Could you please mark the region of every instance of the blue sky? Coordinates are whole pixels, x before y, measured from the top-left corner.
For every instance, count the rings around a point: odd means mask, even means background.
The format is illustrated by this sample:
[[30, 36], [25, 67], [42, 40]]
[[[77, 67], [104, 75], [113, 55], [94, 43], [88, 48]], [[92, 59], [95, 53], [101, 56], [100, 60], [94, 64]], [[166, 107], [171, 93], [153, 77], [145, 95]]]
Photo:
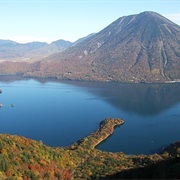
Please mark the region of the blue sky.
[[24, 43], [27, 42], [38, 41], [51, 42], [55, 40], [62, 39], [72, 41], [72, 42], [91, 33], [98, 32], [104, 28], [112, 22], [121, 17], [126, 15], [137, 14], [144, 11], [153, 11], [157, 12], [170, 19], [174, 22], [180, 25], [180, 0], [0, 0], [0, 39], [10, 39], [15, 41]]

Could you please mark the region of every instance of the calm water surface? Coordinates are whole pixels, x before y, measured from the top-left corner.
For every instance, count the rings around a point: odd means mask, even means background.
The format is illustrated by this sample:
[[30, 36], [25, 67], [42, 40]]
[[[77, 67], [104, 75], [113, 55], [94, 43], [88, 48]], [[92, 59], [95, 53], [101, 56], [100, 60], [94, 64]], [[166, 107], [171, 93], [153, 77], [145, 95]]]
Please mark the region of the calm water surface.
[[[32, 79], [7, 76], [8, 77], [0, 76], [0, 88], [3, 92], [0, 96], [0, 103], [4, 104], [0, 109], [0, 133], [16, 134], [37, 140], [42, 140], [43, 143], [54, 147], [61, 146], [67, 146], [94, 131], [99, 127], [99, 122], [108, 117], [116, 117], [125, 119], [125, 124], [115, 130], [114, 134], [98, 146], [97, 149], [114, 152], [122, 151], [128, 154], [148, 154], [157, 152], [170, 143], [180, 139], [180, 83], [174, 84], [134, 84], [79, 82], [70, 82], [40, 79]], [[10, 107], [13, 102], [14, 108]]]

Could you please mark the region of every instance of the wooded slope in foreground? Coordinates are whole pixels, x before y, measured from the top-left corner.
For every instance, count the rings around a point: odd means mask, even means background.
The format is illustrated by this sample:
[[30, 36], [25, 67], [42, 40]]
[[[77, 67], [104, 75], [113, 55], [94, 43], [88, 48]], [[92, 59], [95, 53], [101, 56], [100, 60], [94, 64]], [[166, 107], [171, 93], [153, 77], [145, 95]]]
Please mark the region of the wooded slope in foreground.
[[[145, 155], [134, 155], [128, 156], [121, 152], [115, 153], [105, 152], [92, 148], [86, 148], [87, 146], [82, 145], [83, 140], [79, 142], [79, 147], [76, 143], [76, 148], [68, 147], [53, 148], [45, 145], [40, 141], [36, 141], [15, 135], [1, 134], [0, 137], [0, 179], [3, 180], [7, 179], [10, 180], [47, 180], [84, 179], [99, 179], [138, 178], [148, 178], [176, 179], [180, 178], [179, 167], [180, 169], [180, 142], [177, 142], [164, 149], [161, 154]], [[107, 128], [105, 128], [104, 134], [108, 133]], [[86, 144], [92, 144], [93, 142], [86, 142]], [[87, 137], [83, 139], [87, 141]], [[90, 141], [94, 138], [89, 138]]]

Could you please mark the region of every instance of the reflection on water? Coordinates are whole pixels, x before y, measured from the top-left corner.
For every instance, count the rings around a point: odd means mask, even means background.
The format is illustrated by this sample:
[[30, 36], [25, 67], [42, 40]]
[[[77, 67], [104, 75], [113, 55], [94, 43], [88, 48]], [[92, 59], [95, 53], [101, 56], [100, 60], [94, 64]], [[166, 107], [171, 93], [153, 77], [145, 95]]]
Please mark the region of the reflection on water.
[[97, 147], [98, 149], [115, 152], [122, 151], [129, 154], [136, 153], [143, 153], [148, 154], [156, 151], [162, 147], [174, 141], [179, 140], [180, 134], [180, 83], [172, 84], [133, 84], [109, 83], [70, 81], [58, 81], [58, 80], [22, 78], [17, 76], [0, 76], [0, 89], [4, 90], [0, 97], [0, 102], [6, 105], [14, 103], [14, 109], [7, 106], [0, 108], [1, 124], [0, 129], [0, 133], [6, 133], [22, 135], [26, 137], [38, 140], [42, 140], [45, 144], [53, 146], [67, 146], [94, 131], [98, 128], [100, 121], [107, 117], [118, 117], [125, 119], [125, 124], [119, 128], [116, 129], [113, 135]]
[[[74, 85], [77, 85], [86, 87], [88, 92], [92, 93], [116, 107], [116, 108], [121, 109], [127, 112], [132, 112], [144, 116], [154, 115], [160, 113], [160, 112], [170, 108], [180, 102], [180, 83], [172, 84], [133, 84], [111, 83], [79, 82], [75, 82]], [[92, 89], [93, 86], [96, 89]]]
[[[115, 107], [119, 109], [123, 109], [124, 111], [136, 113], [140, 115], [145, 116], [154, 115], [160, 113], [160, 112], [170, 108], [180, 102], [180, 83], [162, 84], [137, 84], [115, 83], [92, 82], [72, 81], [61, 81], [54, 79], [48, 79], [38, 78], [35, 80], [41, 83], [45, 84], [49, 82], [59, 82], [72, 85], [83, 87], [89, 92], [97, 96], [88, 100], [91, 100], [96, 98], [100, 98], [107, 102], [111, 104]], [[27, 80], [30, 78], [23, 78], [19, 76], [0, 76], [0, 82], [10, 83], [14, 81]], [[55, 87], [57, 85], [54, 85], [54, 89]]]

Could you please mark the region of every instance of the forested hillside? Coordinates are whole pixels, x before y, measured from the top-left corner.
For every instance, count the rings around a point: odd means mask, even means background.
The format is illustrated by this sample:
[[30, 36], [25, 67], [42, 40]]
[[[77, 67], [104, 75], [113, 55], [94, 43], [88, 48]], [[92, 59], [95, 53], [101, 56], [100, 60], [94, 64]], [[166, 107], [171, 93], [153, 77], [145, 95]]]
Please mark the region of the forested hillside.
[[103, 179], [101, 178], [109, 179], [121, 177], [122, 178], [151, 178], [176, 179], [180, 178], [179, 168], [180, 166], [180, 142], [177, 142], [164, 149], [161, 154], [145, 155], [126, 155], [122, 152], [115, 153], [99, 151], [91, 146], [96, 135], [96, 140], [106, 134], [111, 135], [113, 132], [109, 130], [113, 124], [114, 119], [110, 119], [107, 121], [102, 122], [99, 130], [87, 137], [77, 142], [74, 146], [54, 148], [45, 145], [40, 141], [36, 141], [15, 135], [1, 134], [0, 137], [0, 179], [3, 180], [7, 179], [10, 180], [39, 180], [74, 179]]

